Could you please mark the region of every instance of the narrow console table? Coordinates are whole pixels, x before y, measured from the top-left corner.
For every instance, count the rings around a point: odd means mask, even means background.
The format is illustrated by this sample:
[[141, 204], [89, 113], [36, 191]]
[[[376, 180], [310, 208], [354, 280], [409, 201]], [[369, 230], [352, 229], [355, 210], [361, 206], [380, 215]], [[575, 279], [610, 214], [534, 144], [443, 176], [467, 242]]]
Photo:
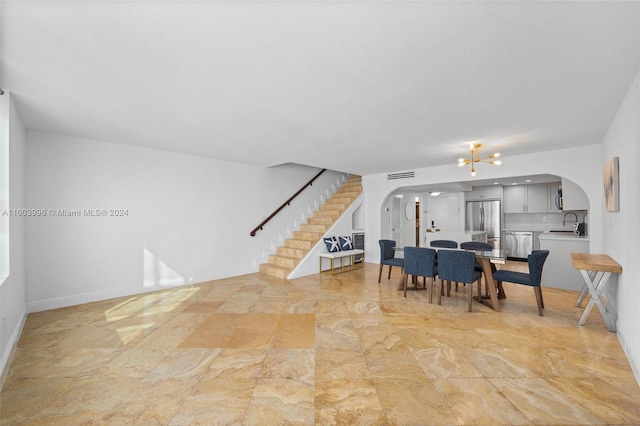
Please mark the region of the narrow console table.
[[583, 313], [578, 322], [579, 327], [584, 325], [595, 304], [597, 305], [610, 332], [616, 332], [615, 320], [612, 313], [601, 296], [606, 288], [610, 277], [612, 273], [619, 274], [622, 272], [622, 267], [608, 255], [583, 253], [571, 253], [571, 258], [574, 268], [580, 271], [585, 282], [585, 284], [575, 304], [576, 307], [580, 307], [587, 293], [590, 293], [591, 297]]

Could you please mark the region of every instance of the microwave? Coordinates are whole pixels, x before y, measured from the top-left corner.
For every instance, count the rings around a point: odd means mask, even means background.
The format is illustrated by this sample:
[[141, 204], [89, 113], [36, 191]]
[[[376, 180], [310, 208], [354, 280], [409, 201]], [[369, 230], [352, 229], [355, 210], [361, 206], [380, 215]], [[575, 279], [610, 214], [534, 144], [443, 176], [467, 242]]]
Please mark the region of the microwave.
[[563, 210], [563, 201], [562, 190], [560, 187], [557, 192], [555, 196], [555, 205], [558, 210]]

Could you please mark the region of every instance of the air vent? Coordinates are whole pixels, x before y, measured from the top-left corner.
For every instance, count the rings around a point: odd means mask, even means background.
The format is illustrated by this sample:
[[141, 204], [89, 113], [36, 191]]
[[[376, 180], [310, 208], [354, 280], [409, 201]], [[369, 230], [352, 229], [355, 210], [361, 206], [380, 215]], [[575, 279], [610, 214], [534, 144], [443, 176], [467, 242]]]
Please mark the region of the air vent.
[[388, 180], [403, 179], [410, 178], [414, 178], [415, 176], [415, 172], [413, 171], [411, 172], [404, 172], [400, 173], [388, 174]]

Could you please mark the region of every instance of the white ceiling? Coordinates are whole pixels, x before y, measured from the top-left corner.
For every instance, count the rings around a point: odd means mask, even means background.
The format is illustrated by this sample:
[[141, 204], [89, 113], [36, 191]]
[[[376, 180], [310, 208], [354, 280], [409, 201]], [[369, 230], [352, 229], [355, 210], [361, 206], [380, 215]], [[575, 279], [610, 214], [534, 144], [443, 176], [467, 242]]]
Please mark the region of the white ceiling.
[[600, 142], [640, 67], [640, 1], [543, 2], [327, 1], [84, 1], [2, 1], [2, 57], [0, 86], [12, 92], [25, 125], [32, 129], [204, 156], [262, 166], [292, 162], [360, 174], [384, 173], [452, 163], [467, 152], [467, 142], [477, 141], [508, 156]]

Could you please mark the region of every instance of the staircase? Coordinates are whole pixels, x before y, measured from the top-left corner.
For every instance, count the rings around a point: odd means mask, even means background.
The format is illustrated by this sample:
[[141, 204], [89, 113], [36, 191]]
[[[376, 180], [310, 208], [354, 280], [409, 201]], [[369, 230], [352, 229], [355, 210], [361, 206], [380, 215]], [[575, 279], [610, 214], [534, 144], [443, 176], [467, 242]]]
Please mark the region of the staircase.
[[293, 232], [293, 237], [285, 239], [284, 246], [276, 248], [276, 254], [269, 256], [268, 263], [259, 265], [259, 272], [278, 278], [286, 278], [317, 242], [362, 192], [361, 176], [354, 176], [348, 178], [335, 193], [320, 206], [318, 210], [314, 212], [313, 216], [308, 218], [305, 224], [300, 225], [299, 230]]

